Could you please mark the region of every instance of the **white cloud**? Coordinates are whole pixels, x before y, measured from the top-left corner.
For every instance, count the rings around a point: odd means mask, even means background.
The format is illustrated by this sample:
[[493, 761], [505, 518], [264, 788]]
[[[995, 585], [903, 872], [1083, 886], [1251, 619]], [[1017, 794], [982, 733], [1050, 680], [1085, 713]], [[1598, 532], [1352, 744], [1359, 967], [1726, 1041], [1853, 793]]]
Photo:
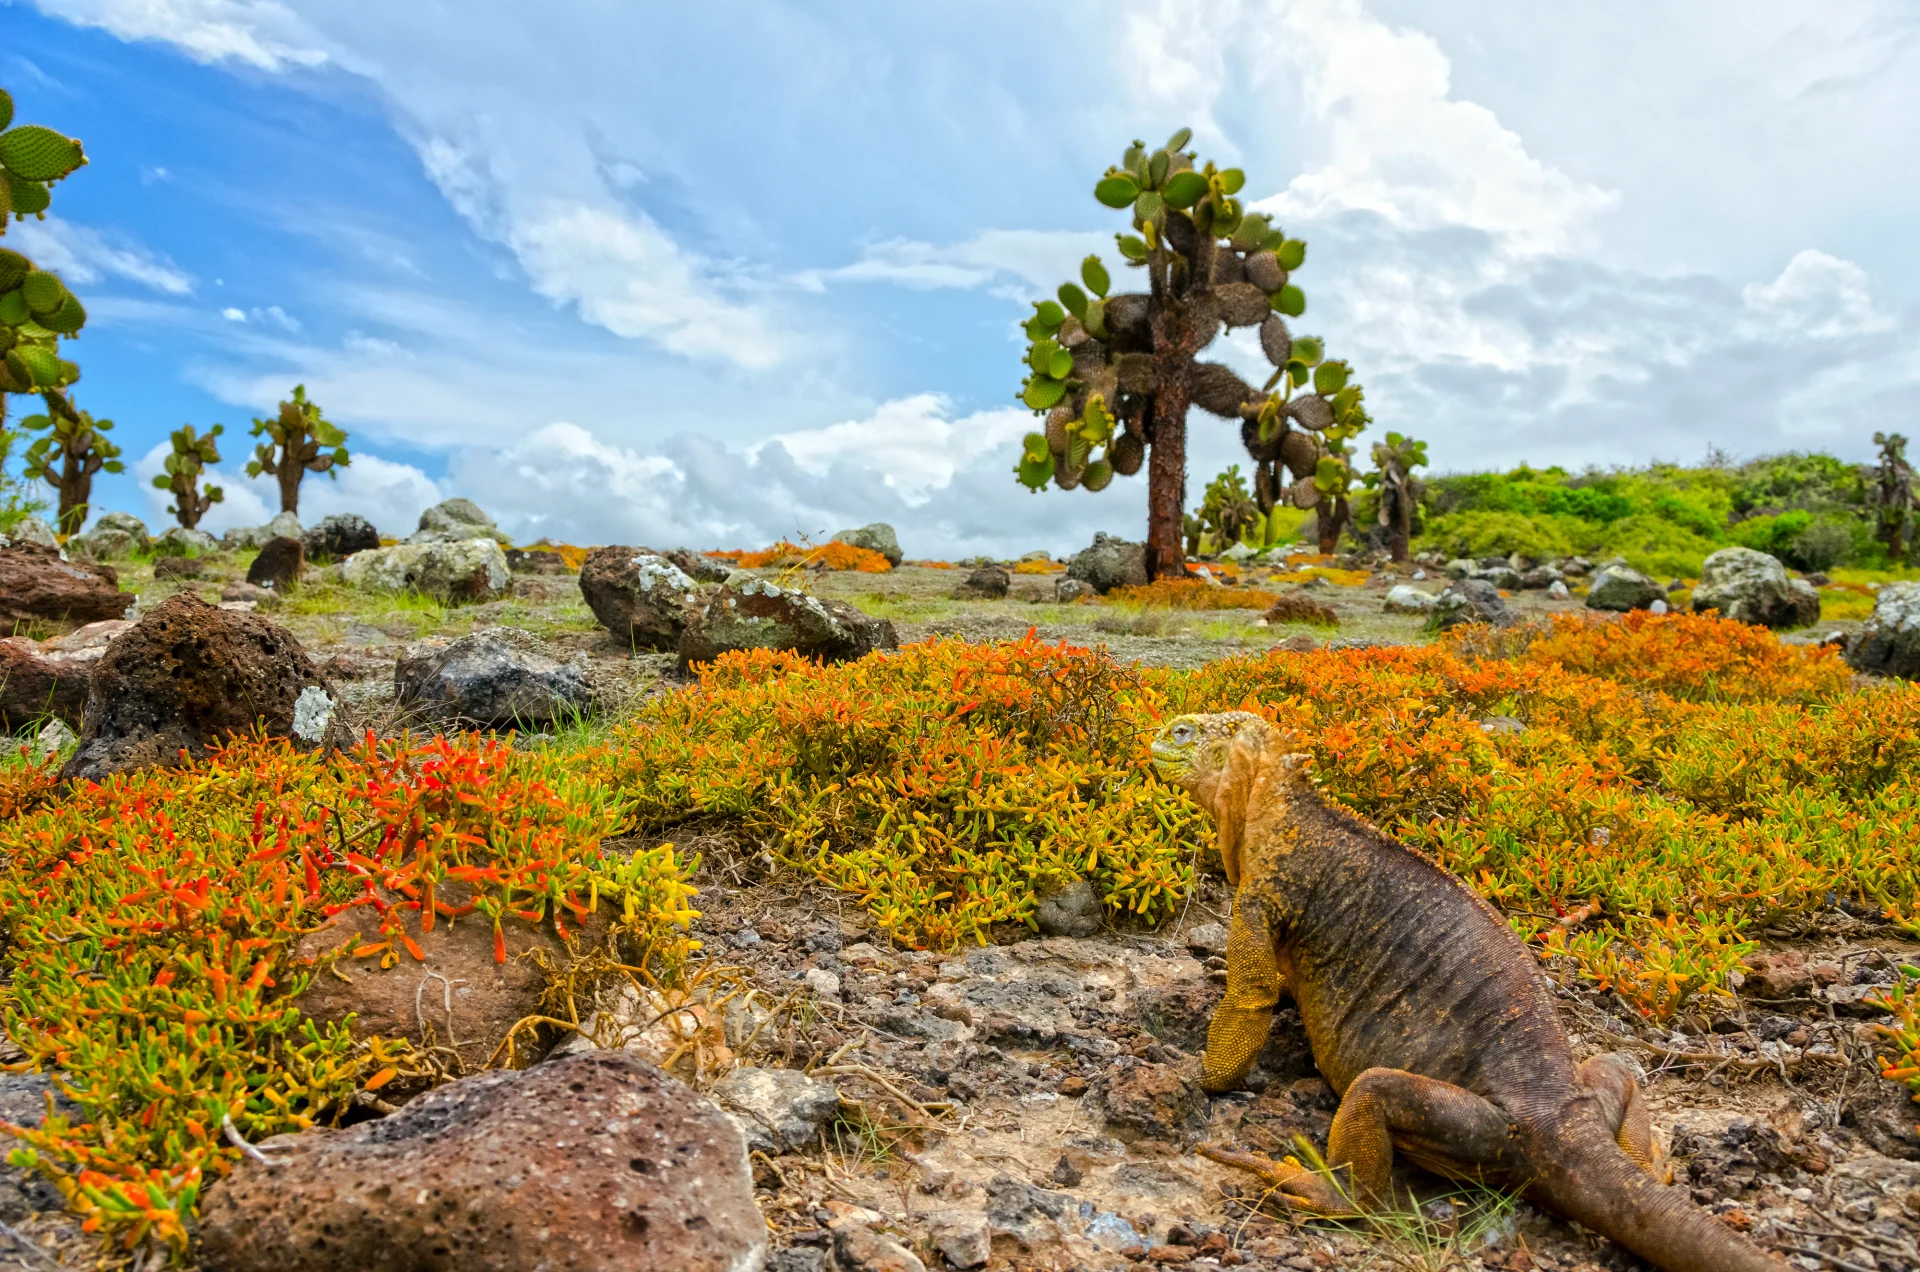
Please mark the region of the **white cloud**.
[[237, 307], [228, 306], [221, 310], [221, 316], [228, 321], [238, 323], [244, 323], [248, 321], [248, 316], [245, 311]]
[[[401, 537], [413, 531], [423, 510], [445, 497], [436, 483], [414, 466], [359, 452], [334, 478], [310, 472], [302, 483], [299, 515], [303, 525], [314, 526], [330, 514], [351, 512], [368, 518], [385, 534]], [[208, 467], [199, 484], [203, 491], [219, 486], [224, 497], [202, 517], [199, 528], [217, 536], [232, 528], [262, 525], [280, 510], [277, 482], [272, 476], [248, 477], [244, 468], [253, 443], [244, 429], [219, 437], [224, 462]], [[151, 486], [152, 478], [160, 474], [171, 443], [161, 441], [129, 467], [144, 495], [143, 519], [155, 532], [176, 522], [167, 510], [173, 501], [170, 492]]]
[[144, 247], [72, 222], [57, 220], [28, 220], [17, 223], [10, 232], [22, 250], [41, 267], [61, 273], [69, 283], [97, 284], [110, 277], [123, 278], [169, 295], [187, 295], [193, 290], [193, 278], [170, 261]]
[[958, 471], [990, 455], [1010, 451], [1036, 424], [1031, 412], [1014, 408], [977, 413], [958, 420], [948, 418], [950, 406], [936, 394], [923, 394], [883, 404], [869, 417], [805, 431], [777, 434], [767, 443], [781, 445], [801, 468], [816, 475], [830, 472], [837, 463], [873, 469], [909, 503], [924, 502], [935, 490], [949, 486]]
[[803, 271], [795, 281], [807, 290], [822, 290], [829, 282], [881, 282], [922, 290], [946, 288], [966, 289], [1015, 284], [1020, 294], [1050, 294], [1061, 282], [1078, 278], [1080, 264], [1086, 255], [1103, 251], [1112, 258], [1113, 235], [1096, 232], [1021, 230], [987, 230], [952, 245], [937, 245], [915, 240], [895, 239], [869, 245], [857, 262], [840, 268]]
[[155, 40], [171, 43], [202, 62], [239, 61], [264, 70], [277, 71], [292, 66], [316, 66], [328, 60], [328, 54], [304, 22], [276, 0], [56, 0], [34, 0], [45, 12], [77, 24], [101, 28], [123, 40]]
[[1746, 307], [1769, 326], [1788, 335], [1797, 332], [1824, 339], [1887, 331], [1898, 323], [1894, 315], [1875, 307], [1869, 274], [1858, 264], [1809, 248], [1796, 254], [1775, 280], [1762, 284], [1749, 284], [1741, 293]]

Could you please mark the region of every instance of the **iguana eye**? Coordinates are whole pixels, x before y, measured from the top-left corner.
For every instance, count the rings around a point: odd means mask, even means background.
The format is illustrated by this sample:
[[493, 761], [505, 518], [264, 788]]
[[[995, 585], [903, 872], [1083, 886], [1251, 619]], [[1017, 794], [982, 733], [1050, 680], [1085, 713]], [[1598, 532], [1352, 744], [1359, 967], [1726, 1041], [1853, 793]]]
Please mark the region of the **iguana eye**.
[[1171, 732], [1171, 737], [1174, 742], [1181, 744], [1189, 743], [1194, 738], [1194, 731], [1191, 725], [1181, 724], [1175, 726]]

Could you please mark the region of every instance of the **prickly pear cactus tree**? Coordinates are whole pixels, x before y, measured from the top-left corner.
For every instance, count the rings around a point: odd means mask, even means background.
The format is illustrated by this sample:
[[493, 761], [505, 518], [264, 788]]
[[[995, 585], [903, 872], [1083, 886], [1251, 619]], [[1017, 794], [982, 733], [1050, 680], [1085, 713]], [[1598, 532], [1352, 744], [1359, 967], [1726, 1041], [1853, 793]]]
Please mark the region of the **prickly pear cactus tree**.
[[249, 477], [267, 473], [277, 477], [282, 511], [297, 515], [300, 484], [306, 472], [325, 472], [336, 479], [338, 470], [350, 465], [345, 432], [325, 419], [318, 404], [307, 400], [303, 385], [297, 385], [290, 400], [281, 402], [273, 419], [254, 418], [252, 435], [269, 439], [257, 445], [254, 458], [246, 465]]
[[152, 479], [152, 486], [170, 492], [175, 499], [169, 510], [183, 528], [193, 529], [213, 504], [224, 501], [224, 490], [213, 485], [201, 492], [198, 482], [207, 465], [221, 462], [215, 439], [224, 431], [223, 425], [215, 423], [205, 434], [197, 434], [190, 423], [170, 434], [172, 448], [165, 460], [163, 472]]
[[97, 472], [122, 473], [119, 448], [104, 435], [113, 428], [112, 420], [94, 420], [85, 410], [75, 410], [62, 394], [50, 393], [45, 396], [50, 411], [24, 418], [21, 423], [27, 431], [41, 433], [25, 452], [25, 475], [31, 480], [44, 480], [58, 492], [57, 520], [59, 532], [68, 535], [77, 534], [87, 518], [92, 479]]
[[1198, 514], [1184, 518], [1187, 556], [1209, 556], [1264, 529], [1265, 518], [1249, 491], [1238, 465], [1231, 465], [1207, 485]]
[[[87, 318], [84, 308], [53, 272], [40, 269], [25, 255], [0, 247], [0, 426], [6, 421], [8, 394], [58, 392], [78, 379], [78, 367], [60, 356], [59, 340], [77, 335]], [[13, 100], [5, 90], [0, 90], [0, 236], [11, 220], [31, 215], [42, 218], [50, 202], [50, 187], [87, 162], [80, 143], [39, 125], [13, 126]]]
[[1876, 513], [1877, 535], [1891, 560], [1900, 561], [1919, 545], [1914, 534], [1915, 489], [1914, 472], [1904, 453], [1909, 440], [1899, 433], [1885, 434], [1876, 432], [1872, 440], [1880, 449], [1872, 494]]
[[1391, 559], [1396, 562], [1406, 562], [1415, 513], [1424, 491], [1424, 483], [1413, 474], [1413, 469], [1427, 465], [1426, 443], [1389, 431], [1384, 442], [1376, 442], [1371, 449], [1375, 469], [1362, 478], [1366, 486], [1376, 491], [1379, 497], [1378, 521], [1387, 531]]
[[[1027, 487], [1102, 490], [1114, 479], [1148, 469], [1148, 570], [1157, 576], [1182, 574], [1187, 415], [1191, 406], [1242, 424], [1242, 438], [1259, 467], [1253, 497], [1264, 513], [1283, 497], [1276, 474], [1282, 466], [1298, 481], [1312, 477], [1325, 448], [1316, 436], [1342, 416], [1341, 392], [1359, 400], [1344, 363], [1324, 363], [1318, 341], [1295, 340], [1285, 320], [1304, 313], [1306, 298], [1292, 277], [1305, 260], [1305, 243], [1288, 238], [1263, 215], [1246, 212], [1236, 197], [1245, 183], [1242, 171], [1197, 165], [1185, 128], [1155, 151], [1137, 140], [1095, 186], [1095, 198], [1112, 209], [1131, 212], [1133, 232], [1115, 236], [1125, 266], [1144, 272], [1146, 291], [1113, 293], [1109, 270], [1097, 255], [1085, 259], [1079, 282], [1067, 282], [1026, 321], [1028, 374], [1019, 397], [1045, 421], [1044, 430], [1027, 435], [1015, 475]], [[1197, 360], [1223, 329], [1258, 328], [1260, 346], [1276, 372], [1259, 390], [1224, 365]]]

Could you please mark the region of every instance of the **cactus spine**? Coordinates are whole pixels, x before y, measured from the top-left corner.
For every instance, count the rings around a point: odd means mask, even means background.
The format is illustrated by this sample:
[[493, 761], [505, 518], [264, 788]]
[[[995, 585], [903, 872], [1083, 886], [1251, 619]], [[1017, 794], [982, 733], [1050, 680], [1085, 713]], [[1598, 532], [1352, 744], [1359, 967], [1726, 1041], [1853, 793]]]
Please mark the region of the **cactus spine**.
[[1379, 493], [1378, 523], [1387, 529], [1391, 559], [1396, 562], [1407, 561], [1414, 515], [1424, 491], [1424, 483], [1414, 475], [1412, 470], [1427, 464], [1426, 443], [1389, 431], [1385, 441], [1373, 444], [1372, 456], [1376, 469], [1363, 477], [1365, 484]]
[[25, 475], [30, 479], [44, 480], [58, 491], [57, 521], [60, 532], [69, 536], [78, 532], [86, 520], [93, 476], [99, 472], [122, 473], [119, 448], [103, 435], [114, 427], [111, 420], [94, 420], [86, 411], [74, 409], [61, 394], [50, 393], [45, 396], [50, 412], [27, 417], [21, 421], [24, 429], [47, 434], [36, 439], [25, 454]]
[[252, 436], [269, 438], [256, 446], [254, 458], [246, 465], [249, 477], [267, 473], [277, 477], [282, 511], [297, 515], [300, 484], [306, 471], [325, 472], [336, 479], [338, 470], [350, 465], [350, 456], [345, 446], [347, 434], [324, 418], [318, 404], [307, 400], [303, 385], [297, 385], [290, 400], [281, 402], [273, 419], [254, 418]]
[[170, 433], [172, 448], [164, 463], [164, 472], [152, 479], [153, 487], [171, 492], [174, 498], [173, 506], [168, 510], [184, 528], [194, 529], [209, 507], [224, 500], [224, 489], [212, 485], [202, 492], [197, 485], [206, 465], [221, 462], [215, 439], [224, 431], [223, 425], [215, 423], [205, 434], [197, 435], [191, 423]]
[[[1263, 516], [1292, 493], [1312, 504], [1311, 479], [1330, 450], [1316, 435], [1345, 419], [1358, 431], [1365, 418], [1344, 363], [1324, 363], [1319, 340], [1292, 337], [1285, 319], [1304, 313], [1305, 296], [1291, 278], [1305, 261], [1305, 244], [1288, 238], [1263, 215], [1246, 211], [1236, 197], [1245, 182], [1241, 170], [1197, 166], [1184, 128], [1155, 151], [1137, 140], [1093, 188], [1096, 199], [1112, 209], [1131, 211], [1133, 232], [1115, 236], [1125, 265], [1145, 272], [1147, 291], [1111, 295], [1111, 276], [1098, 256], [1086, 258], [1079, 283], [1067, 282], [1026, 321], [1028, 375], [1018, 396], [1045, 421], [1045, 430], [1027, 434], [1015, 474], [1036, 493], [1048, 484], [1096, 491], [1145, 465], [1149, 484], [1148, 569], [1154, 577], [1184, 574], [1186, 431], [1189, 406], [1242, 423], [1242, 438], [1257, 466], [1251, 501]], [[1196, 359], [1225, 327], [1255, 327], [1275, 375], [1258, 391], [1225, 366]], [[1278, 474], [1283, 466], [1296, 480], [1283, 490]], [[1345, 410], [1334, 398], [1351, 388]]]

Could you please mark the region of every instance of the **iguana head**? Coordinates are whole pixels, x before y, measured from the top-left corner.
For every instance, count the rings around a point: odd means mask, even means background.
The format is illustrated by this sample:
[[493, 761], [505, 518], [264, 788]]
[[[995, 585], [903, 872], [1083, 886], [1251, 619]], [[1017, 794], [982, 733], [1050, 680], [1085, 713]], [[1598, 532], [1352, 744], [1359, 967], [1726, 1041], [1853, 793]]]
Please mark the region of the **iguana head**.
[[1216, 817], [1222, 860], [1230, 883], [1238, 885], [1245, 848], [1243, 837], [1258, 778], [1276, 765], [1289, 773], [1297, 772], [1306, 755], [1285, 753], [1290, 737], [1257, 715], [1239, 711], [1182, 715], [1166, 723], [1152, 744], [1152, 764], [1162, 776], [1183, 787]]

